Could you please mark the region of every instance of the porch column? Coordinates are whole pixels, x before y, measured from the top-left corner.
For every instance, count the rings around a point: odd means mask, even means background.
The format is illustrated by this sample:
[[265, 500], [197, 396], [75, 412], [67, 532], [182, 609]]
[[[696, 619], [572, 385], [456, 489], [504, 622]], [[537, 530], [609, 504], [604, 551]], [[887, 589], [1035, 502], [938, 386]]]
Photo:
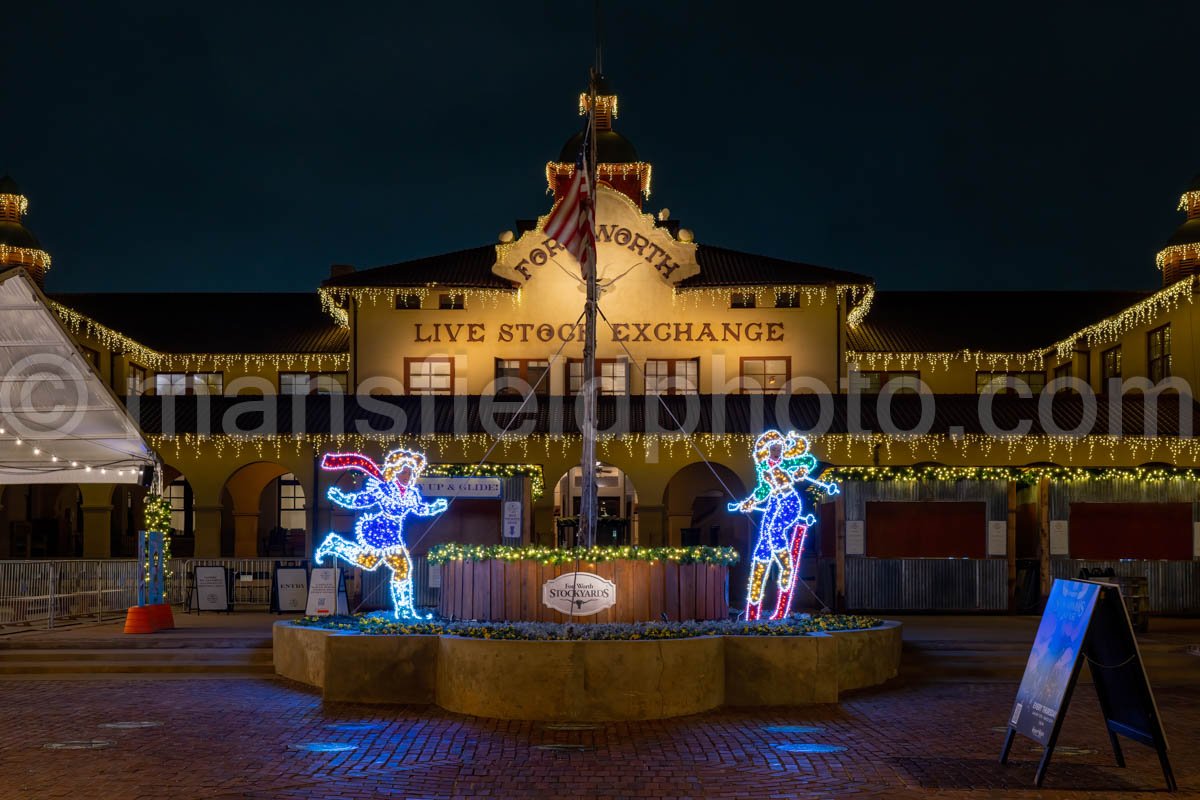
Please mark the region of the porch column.
[[221, 525], [222, 505], [194, 505], [195, 523], [195, 545], [194, 556], [198, 558], [217, 558], [221, 556]]
[[258, 511], [249, 512], [233, 511], [233, 515], [235, 537], [234, 544], [234, 556], [238, 558], [258, 558], [258, 541], [259, 519], [260, 515]]
[[82, 499], [81, 509], [83, 522], [83, 550], [82, 554], [84, 558], [108, 558], [112, 556], [111, 541], [113, 503], [112, 505], [113, 484], [82, 484], [80, 488]]

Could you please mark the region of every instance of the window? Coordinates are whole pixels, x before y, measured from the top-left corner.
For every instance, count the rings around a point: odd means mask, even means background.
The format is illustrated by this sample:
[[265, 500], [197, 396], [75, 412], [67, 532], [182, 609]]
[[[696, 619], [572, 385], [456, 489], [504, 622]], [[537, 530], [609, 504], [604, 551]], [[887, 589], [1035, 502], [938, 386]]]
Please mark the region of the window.
[[147, 376], [146, 369], [131, 362], [128, 366], [127, 381], [127, 396], [139, 396], [144, 394], [146, 390]]
[[1034, 395], [1038, 394], [1045, 388], [1046, 377], [1044, 372], [999, 372], [976, 372], [977, 394], [982, 394], [986, 391], [992, 391], [998, 394], [1017, 394], [1017, 388], [1022, 381]]
[[[598, 393], [602, 395], [624, 395], [628, 393], [628, 378], [627, 365], [624, 360], [612, 359], [596, 359], [595, 370]], [[577, 394], [582, 390], [583, 382], [583, 362], [579, 359], [569, 359], [568, 364], [568, 393]]]
[[1148, 355], [1148, 376], [1152, 382], [1157, 383], [1171, 376], [1171, 344], [1170, 325], [1166, 324], [1147, 333]]
[[98, 371], [100, 367], [100, 355], [98, 351], [82, 345], [79, 345], [79, 349], [84, 358], [85, 361]]
[[[1053, 378], [1055, 381], [1068, 379], [1072, 377], [1073, 367], [1072, 362], [1068, 361], [1055, 367], [1053, 373]], [[1061, 386], [1058, 391], [1075, 391], [1070, 386]]]
[[395, 295], [395, 308], [398, 310], [419, 310], [422, 306], [422, 300], [421, 295], [413, 293], [401, 294]]
[[453, 393], [453, 381], [454, 375], [453, 362], [448, 358], [409, 359], [405, 359], [408, 393], [415, 395], [449, 395]]
[[1100, 391], [1107, 391], [1109, 379], [1122, 377], [1122, 361], [1121, 346], [1118, 345], [1102, 352], [1100, 355], [1101, 380]]
[[285, 395], [302, 395], [317, 394], [321, 395], [336, 394], [345, 394], [347, 386], [347, 374], [342, 372], [334, 373], [279, 372], [279, 393]]
[[800, 308], [800, 296], [799, 292], [793, 291], [785, 291], [783, 292], [777, 292], [775, 298], [775, 308]]
[[189, 483], [183, 478], [179, 478], [164, 487], [164, 494], [171, 507], [171, 527], [174, 532], [190, 537], [194, 531], [194, 507], [192, 490]]
[[894, 381], [891, 387], [892, 391], [897, 394], [913, 394], [919, 392], [920, 378], [920, 371], [859, 371], [858, 375], [860, 391], [864, 394], [878, 394], [885, 386]]
[[185, 395], [202, 394], [219, 395], [223, 393], [223, 372], [197, 372], [195, 373], [157, 373], [155, 383], [157, 395]]
[[790, 357], [770, 358], [750, 358], [742, 357], [741, 362], [741, 392], [746, 393], [777, 393], [783, 390], [785, 385], [790, 379]]
[[444, 293], [439, 295], [439, 309], [446, 310], [460, 310], [465, 309], [465, 295], [461, 293]]
[[750, 292], [733, 292], [730, 297], [730, 307], [735, 309], [739, 308], [746, 309], [756, 307], [756, 297], [754, 293]]
[[278, 525], [286, 530], [306, 529], [305, 498], [302, 486], [293, 473], [287, 473], [279, 478], [278, 493]]
[[690, 359], [660, 360], [646, 360], [644, 372], [644, 392], [649, 395], [662, 394], [672, 395], [683, 394], [697, 394], [699, 386], [698, 374], [699, 368], [699, 358]]
[[498, 385], [496, 392], [497, 396], [523, 396], [526, 390], [521, 381], [538, 396], [546, 396], [550, 393], [549, 360], [512, 359], [495, 359], [495, 377], [498, 383], [502, 381], [513, 383], [506, 385]]

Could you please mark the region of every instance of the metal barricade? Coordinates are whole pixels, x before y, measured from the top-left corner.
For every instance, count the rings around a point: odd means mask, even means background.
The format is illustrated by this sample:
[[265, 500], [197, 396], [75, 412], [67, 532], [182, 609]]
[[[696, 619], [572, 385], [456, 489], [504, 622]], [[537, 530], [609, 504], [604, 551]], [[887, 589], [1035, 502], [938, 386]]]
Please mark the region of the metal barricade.
[[195, 566], [222, 566], [232, 571], [233, 576], [231, 601], [235, 609], [249, 607], [266, 609], [270, 607], [274, 567], [277, 562], [282, 566], [297, 566], [305, 564], [305, 559], [291, 558], [193, 558], [184, 562], [182, 573], [183, 601], [188, 604], [194, 600], [194, 593], [190, 592]]
[[[361, 598], [358, 603], [362, 611], [391, 609], [391, 602], [389, 582], [391, 571], [385, 568], [380, 568], [373, 571], [357, 570], [361, 584]], [[430, 587], [429, 563], [425, 555], [410, 556], [411, 562], [415, 606], [432, 608], [438, 605], [440, 590], [438, 586]]]
[[136, 560], [93, 560], [73, 559], [48, 561], [0, 561], [0, 625], [30, 625], [44, 623], [47, 628], [53, 628], [56, 623], [93, 618], [99, 622], [123, 613], [137, 601], [138, 565]]

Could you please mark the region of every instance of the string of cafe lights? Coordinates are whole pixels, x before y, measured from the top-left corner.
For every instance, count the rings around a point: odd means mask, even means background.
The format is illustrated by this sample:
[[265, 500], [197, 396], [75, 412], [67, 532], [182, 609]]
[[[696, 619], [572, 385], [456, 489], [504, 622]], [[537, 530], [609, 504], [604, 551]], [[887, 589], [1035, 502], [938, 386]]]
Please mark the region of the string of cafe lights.
[[[118, 477], [140, 473], [140, 467], [122, 467], [112, 468], [114, 462], [106, 462], [102, 464], [94, 464], [82, 463], [77, 460], [62, 457], [40, 444], [35, 444], [20, 437], [15, 437], [5, 440], [18, 448], [22, 448], [21, 452], [30, 454], [33, 458], [43, 460], [47, 466], [34, 468], [41, 473], [83, 468], [84, 472], [91, 472], [95, 471], [102, 475], [106, 475], [111, 471]], [[0, 426], [0, 436], [7, 436], [7, 429]], [[29, 459], [22, 461], [24, 467]]]
[[127, 355], [139, 365], [155, 371], [196, 370], [206, 367], [218, 369], [240, 366], [249, 369], [260, 369], [269, 365], [281, 370], [345, 371], [349, 366], [349, 353], [165, 353], [154, 350], [127, 336], [118, 332], [75, 310], [51, 300], [53, 309], [74, 335], [93, 339], [110, 351]]

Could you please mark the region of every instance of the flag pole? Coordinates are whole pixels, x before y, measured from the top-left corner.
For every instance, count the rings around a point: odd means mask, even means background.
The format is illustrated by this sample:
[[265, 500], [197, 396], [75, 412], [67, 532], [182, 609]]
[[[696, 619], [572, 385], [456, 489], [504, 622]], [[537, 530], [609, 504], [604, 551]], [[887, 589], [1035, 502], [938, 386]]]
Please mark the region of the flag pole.
[[[596, 276], [598, 269], [594, 230], [588, 238], [589, 242], [585, 260], [587, 264], [583, 359], [583, 420], [582, 424], [581, 493], [578, 540], [586, 547], [595, 547], [597, 537], [596, 434], [597, 420], [595, 352], [596, 348], [597, 303], [598, 295]], [[590, 195], [586, 202], [594, 202], [596, 195], [596, 96], [598, 73], [595, 67], [590, 71], [589, 92], [589, 152], [587, 162]], [[594, 221], [594, 212], [589, 217]]]

